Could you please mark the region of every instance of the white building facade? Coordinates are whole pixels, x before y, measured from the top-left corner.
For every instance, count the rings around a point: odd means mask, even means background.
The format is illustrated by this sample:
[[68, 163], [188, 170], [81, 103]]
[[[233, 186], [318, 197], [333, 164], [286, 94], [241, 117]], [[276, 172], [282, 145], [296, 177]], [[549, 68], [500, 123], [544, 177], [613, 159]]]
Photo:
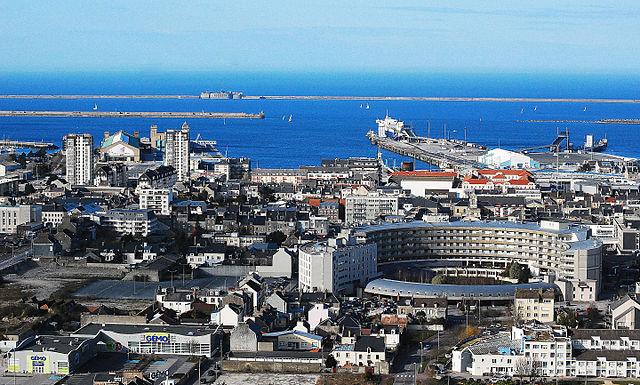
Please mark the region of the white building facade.
[[73, 185], [90, 185], [93, 181], [93, 165], [94, 161], [93, 150], [93, 138], [91, 134], [71, 134], [65, 136], [63, 142], [66, 161], [66, 178], [69, 183]]
[[166, 133], [165, 156], [164, 163], [167, 166], [173, 166], [177, 172], [177, 181], [187, 181], [189, 178], [190, 157], [189, 148], [189, 127], [185, 121], [180, 130], [167, 130]]
[[300, 290], [308, 292], [323, 291], [335, 293], [352, 291], [357, 286], [361, 286], [377, 276], [377, 249], [374, 243], [357, 244], [353, 238], [332, 238], [326, 241], [311, 243], [301, 247], [299, 253], [299, 284]]

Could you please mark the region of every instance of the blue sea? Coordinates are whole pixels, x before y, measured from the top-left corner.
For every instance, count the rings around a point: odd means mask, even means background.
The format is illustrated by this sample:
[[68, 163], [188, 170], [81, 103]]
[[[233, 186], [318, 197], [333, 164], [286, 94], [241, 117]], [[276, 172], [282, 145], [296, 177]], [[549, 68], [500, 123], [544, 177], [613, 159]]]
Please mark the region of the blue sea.
[[[518, 120], [592, 120], [616, 118], [640, 119], [640, 104], [459, 102], [391, 101], [369, 101], [370, 109], [360, 108], [361, 101], [145, 99], [80, 99], [76, 100], [18, 99], [0, 99], [0, 110], [91, 110], [95, 103], [101, 111], [227, 111], [256, 113], [263, 110], [267, 117], [262, 120], [188, 120], [193, 135], [201, 134], [203, 138], [217, 140], [220, 151], [229, 155], [251, 157], [254, 167], [293, 167], [318, 164], [321, 159], [354, 156], [375, 156], [376, 150], [365, 137], [368, 130], [375, 129], [375, 119], [382, 118], [387, 113], [412, 125], [419, 135], [426, 135], [429, 122], [432, 137], [442, 137], [445, 124], [450, 137], [462, 139], [466, 128], [468, 140], [489, 146], [516, 149], [551, 143], [558, 130], [569, 128], [573, 144], [581, 145], [586, 134], [609, 138], [609, 153], [634, 157], [640, 156], [640, 125], [602, 125], [586, 123], [525, 123]], [[341, 73], [333, 74], [311, 73], [145, 73], [29, 73], [0, 75], [0, 94], [197, 94], [205, 90], [236, 90], [251, 95], [334, 95], [411, 96], [514, 97], [601, 98], [640, 99], [640, 76], [624, 76], [515, 74], [427, 74]], [[182, 119], [140, 119], [0, 117], [0, 135], [4, 138], [60, 142], [63, 135], [72, 132], [89, 132], [99, 141], [104, 131], [140, 131], [142, 136], [148, 136], [149, 125], [157, 124], [161, 130], [180, 127]], [[404, 160], [396, 154], [383, 153], [389, 165]]]

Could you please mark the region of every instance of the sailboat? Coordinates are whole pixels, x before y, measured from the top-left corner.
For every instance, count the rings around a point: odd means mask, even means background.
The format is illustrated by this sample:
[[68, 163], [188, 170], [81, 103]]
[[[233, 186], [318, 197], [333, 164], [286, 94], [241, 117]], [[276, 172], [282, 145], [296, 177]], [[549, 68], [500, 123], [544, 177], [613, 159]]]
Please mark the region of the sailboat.
[[524, 108], [521, 108], [520, 114], [523, 114], [524, 112]]
[[288, 122], [291, 123], [292, 121], [292, 115], [290, 115], [288, 119]]
[[370, 109], [370, 107], [368, 103], [367, 102], [365, 109], [368, 109], [366, 110]]
[[360, 108], [362, 109], [363, 108], [363, 104], [360, 104]]
[[586, 112], [587, 111], [587, 107], [585, 106], [583, 110], [583, 112]]
[[286, 115], [283, 115], [282, 118], [283, 122], [286, 118]]
[[96, 103], [94, 103], [94, 105], [93, 110], [96, 111], [98, 110], [98, 107]]
[[534, 112], [537, 111], [537, 106], [534, 106], [534, 111], [533, 109]]

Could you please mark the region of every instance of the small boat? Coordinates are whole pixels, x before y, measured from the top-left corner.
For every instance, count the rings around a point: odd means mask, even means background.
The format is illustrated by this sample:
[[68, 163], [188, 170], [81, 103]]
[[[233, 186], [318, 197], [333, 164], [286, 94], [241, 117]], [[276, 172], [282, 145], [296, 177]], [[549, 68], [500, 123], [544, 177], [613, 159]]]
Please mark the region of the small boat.
[[292, 121], [292, 115], [290, 115], [288, 119], [288, 122], [291, 123]]
[[587, 111], [587, 107], [585, 106], [583, 110], [583, 112], [586, 112]]
[[524, 108], [521, 108], [520, 114], [523, 114], [524, 112]]
[[282, 118], [283, 122], [286, 118], [286, 115], [283, 115]]
[[366, 110], [370, 109], [370, 107], [368, 103], [367, 102], [365, 109], [368, 109]]
[[93, 110], [96, 111], [98, 110], [98, 107], [96, 103], [94, 103]]
[[363, 104], [360, 104], [360, 108], [362, 109], [363, 108]]
[[533, 112], [534, 110], [534, 112], [537, 111], [537, 106], [534, 106]]

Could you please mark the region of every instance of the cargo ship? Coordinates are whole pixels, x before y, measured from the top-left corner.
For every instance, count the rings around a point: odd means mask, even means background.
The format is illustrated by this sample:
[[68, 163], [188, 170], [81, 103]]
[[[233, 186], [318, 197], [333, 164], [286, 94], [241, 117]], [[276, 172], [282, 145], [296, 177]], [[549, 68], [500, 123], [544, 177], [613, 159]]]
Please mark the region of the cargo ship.
[[606, 137], [601, 139], [597, 141], [599, 142], [594, 143], [594, 140], [593, 135], [589, 134], [586, 137], [585, 143], [583, 149], [586, 152], [601, 152], [605, 151], [608, 145], [608, 141]]

